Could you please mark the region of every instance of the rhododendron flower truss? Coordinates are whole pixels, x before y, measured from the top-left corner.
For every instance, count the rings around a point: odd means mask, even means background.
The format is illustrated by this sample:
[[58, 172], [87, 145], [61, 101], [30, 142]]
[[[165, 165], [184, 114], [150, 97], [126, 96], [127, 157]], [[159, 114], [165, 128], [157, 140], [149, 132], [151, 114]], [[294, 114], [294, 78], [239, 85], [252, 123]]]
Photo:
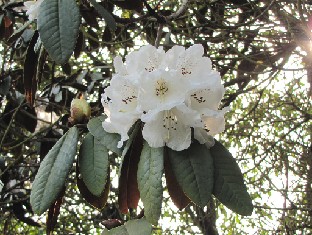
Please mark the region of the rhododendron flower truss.
[[140, 119], [143, 124], [142, 133], [144, 138], [151, 147], [158, 147], [167, 146], [173, 150], [180, 151], [189, 148], [192, 141], [192, 136], [201, 143], [209, 143], [210, 147], [213, 143], [213, 136], [224, 130], [224, 115], [228, 108], [219, 110], [220, 103], [224, 94], [224, 90], [219, 73], [213, 70], [210, 59], [203, 56], [204, 50], [201, 45], [194, 45], [186, 49], [181, 46], [175, 46], [166, 52], [162, 49], [147, 45], [129, 54], [123, 64], [121, 57], [116, 57], [114, 61], [115, 71], [109, 87], [105, 89], [102, 101], [107, 118], [103, 123], [103, 127], [107, 132], [121, 134], [121, 140], [118, 145], [122, 147], [122, 142], [129, 138], [128, 133], [133, 124]]

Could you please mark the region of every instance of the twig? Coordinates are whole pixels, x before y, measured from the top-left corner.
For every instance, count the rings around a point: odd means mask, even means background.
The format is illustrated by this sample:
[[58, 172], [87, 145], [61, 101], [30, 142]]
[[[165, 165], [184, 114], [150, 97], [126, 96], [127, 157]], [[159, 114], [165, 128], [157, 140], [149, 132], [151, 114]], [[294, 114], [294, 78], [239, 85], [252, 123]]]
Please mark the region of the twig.
[[176, 19], [177, 18], [185, 12], [187, 8], [189, 0], [184, 0], [181, 5], [179, 9], [175, 12], [170, 15], [171, 16], [166, 17], [167, 21], [170, 20]]
[[160, 36], [162, 36], [163, 28], [164, 25], [162, 24], [160, 24], [158, 28], [157, 35], [155, 42], [155, 47], [158, 48], [162, 37]]

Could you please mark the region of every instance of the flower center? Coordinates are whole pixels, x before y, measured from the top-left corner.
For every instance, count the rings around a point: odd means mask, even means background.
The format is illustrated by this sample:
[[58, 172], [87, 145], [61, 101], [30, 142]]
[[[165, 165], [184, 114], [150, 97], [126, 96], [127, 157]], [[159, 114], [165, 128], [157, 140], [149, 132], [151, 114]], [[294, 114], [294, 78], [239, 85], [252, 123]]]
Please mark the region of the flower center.
[[163, 97], [168, 91], [168, 87], [166, 82], [162, 79], [158, 80], [157, 79], [155, 91], [156, 92], [156, 96], [158, 96]]
[[164, 111], [163, 124], [163, 128], [167, 129], [167, 136], [165, 137], [166, 141], [168, 141], [170, 137], [170, 130], [172, 130], [176, 131], [177, 129], [177, 118], [172, 111], [165, 110], [167, 111]]

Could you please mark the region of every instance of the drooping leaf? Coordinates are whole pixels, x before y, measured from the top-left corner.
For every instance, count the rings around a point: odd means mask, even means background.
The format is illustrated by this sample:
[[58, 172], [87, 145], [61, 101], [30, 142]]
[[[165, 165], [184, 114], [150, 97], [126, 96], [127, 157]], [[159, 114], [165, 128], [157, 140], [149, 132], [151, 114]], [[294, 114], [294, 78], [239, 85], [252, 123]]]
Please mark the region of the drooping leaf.
[[120, 135], [115, 133], [110, 133], [106, 132], [102, 126], [102, 122], [106, 119], [103, 117], [97, 117], [90, 120], [89, 121], [87, 125], [88, 129], [93, 136], [101, 141], [104, 146], [109, 150], [119, 155], [121, 154], [121, 149], [116, 147], [120, 139]]
[[37, 21], [40, 37], [44, 46], [53, 60], [58, 63], [62, 64], [66, 63], [72, 54], [74, 50], [79, 31], [80, 22], [81, 18], [80, 16], [79, 9], [75, 0], [51, 0], [47, 1], [43, 1], [41, 5]]
[[171, 164], [167, 154], [165, 154], [164, 159], [164, 165], [165, 173], [166, 183], [168, 190], [170, 196], [173, 202], [178, 208], [180, 210], [184, 209], [190, 202], [190, 199], [186, 196], [178, 182], [173, 172]]
[[144, 214], [147, 220], [152, 223], [156, 225], [160, 216], [161, 212], [161, 206], [163, 194], [162, 179], [164, 168], [164, 159], [163, 148], [151, 148], [146, 141], [144, 142], [139, 164], [138, 169], [137, 177], [140, 194], [144, 207]]
[[48, 214], [46, 225], [46, 231], [47, 235], [48, 235], [52, 234], [55, 227], [57, 223], [57, 219], [60, 213], [60, 208], [63, 201], [63, 198], [65, 194], [65, 188], [64, 186], [55, 202], [51, 205], [49, 209]]
[[108, 156], [108, 149], [97, 139], [89, 133], [88, 133], [84, 139], [80, 148], [79, 153], [79, 167], [82, 178], [86, 186], [91, 193], [96, 196], [100, 196], [104, 190], [107, 179], [109, 163]]
[[229, 151], [219, 142], [215, 140], [215, 144], [210, 150], [214, 163], [214, 177], [215, 181], [214, 184], [213, 193], [217, 199], [227, 207], [233, 211], [239, 214], [247, 216], [252, 214], [253, 208], [252, 201], [246, 187], [244, 183], [243, 176], [239, 167], [235, 160]]
[[100, 196], [96, 196], [91, 193], [86, 186], [83, 180], [80, 176], [80, 173], [79, 166], [76, 167], [77, 185], [79, 190], [83, 198], [91, 205], [96, 208], [100, 210], [105, 206], [107, 201], [110, 187], [110, 184], [109, 169], [108, 172], [106, 183], [104, 190], [101, 194]]
[[199, 143], [194, 141], [188, 149], [181, 151], [174, 151], [168, 148], [167, 150], [171, 165], [175, 176], [179, 184], [186, 195], [196, 204], [201, 207], [206, 206], [211, 196], [212, 191], [213, 187], [213, 161], [210, 153], [207, 148]]
[[125, 147], [122, 154], [122, 161], [119, 174], [119, 181], [118, 202], [120, 211], [125, 214], [127, 213], [129, 208], [133, 209], [137, 207], [139, 201], [140, 195], [138, 187], [137, 176], [138, 165], [140, 157], [141, 152], [143, 147], [143, 138], [141, 133], [139, 130], [140, 125], [141, 124], [137, 123], [129, 138]]
[[152, 234], [152, 227], [150, 223], [149, 224], [145, 218], [141, 218], [143, 219], [138, 219], [130, 220], [123, 225], [120, 226], [112, 229], [110, 230], [105, 229], [102, 234], [103, 235], [148, 235]]
[[64, 186], [66, 180], [69, 172], [72, 166], [76, 152], [77, 145], [78, 139], [78, 130], [76, 127], [72, 127], [61, 139], [59, 139], [52, 149], [49, 152], [40, 165], [38, 172], [33, 183], [30, 198], [30, 202], [32, 206], [34, 212], [40, 215], [49, 208], [51, 204], [55, 201], [60, 192]]
[[108, 12], [103, 6], [96, 2], [96, 0], [90, 0], [91, 3], [100, 15], [104, 18], [105, 22], [109, 28], [113, 31], [117, 30], [116, 29], [116, 24], [115, 20], [111, 14], [111, 13]]
[[39, 37], [39, 34], [36, 30], [29, 44], [26, 55], [24, 63], [24, 72], [23, 70], [24, 85], [26, 100], [30, 105], [31, 106], [33, 106], [35, 95], [37, 88], [37, 84], [36, 73], [38, 58], [38, 54], [40, 54], [35, 51], [35, 44], [36, 44]]

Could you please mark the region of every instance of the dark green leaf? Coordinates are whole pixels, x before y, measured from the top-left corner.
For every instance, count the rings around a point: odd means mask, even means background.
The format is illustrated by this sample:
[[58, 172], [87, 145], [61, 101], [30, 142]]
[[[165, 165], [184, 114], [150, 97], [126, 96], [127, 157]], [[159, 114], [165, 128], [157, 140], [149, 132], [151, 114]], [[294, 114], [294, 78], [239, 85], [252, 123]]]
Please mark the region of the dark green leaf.
[[107, 179], [109, 163], [108, 158], [108, 150], [99, 140], [95, 138], [89, 133], [86, 136], [81, 145], [79, 153], [79, 166], [81, 175], [84, 182], [89, 191], [96, 196], [100, 196], [104, 189]]
[[107, 201], [110, 187], [110, 183], [109, 170], [108, 171], [107, 179], [104, 191], [102, 193], [100, 196], [96, 196], [91, 193], [86, 186], [84, 182], [80, 176], [80, 172], [79, 167], [78, 165], [76, 168], [76, 173], [77, 185], [80, 192], [83, 198], [91, 205], [96, 208], [101, 210], [105, 205]]
[[102, 122], [106, 119], [103, 117], [97, 117], [90, 120], [87, 125], [88, 129], [93, 136], [101, 141], [102, 144], [109, 150], [116, 153], [116, 154], [121, 155], [121, 149], [117, 147], [117, 145], [120, 140], [120, 135], [115, 133], [110, 133], [106, 132], [102, 126]]
[[80, 22], [81, 18], [80, 16], [79, 9], [75, 0], [51, 0], [47, 1], [43, 1], [40, 7], [39, 15], [37, 20], [40, 37], [44, 46], [53, 60], [54, 60], [58, 63], [62, 64], [66, 63], [72, 54], [74, 50], [79, 31]]
[[215, 171], [214, 176], [215, 179], [213, 193], [218, 200], [230, 209], [239, 214], [244, 215], [251, 215], [253, 210], [252, 201], [246, 187], [244, 183], [243, 176], [238, 165], [235, 160], [231, 154], [222, 144], [215, 140], [215, 144], [210, 150], [212, 156], [214, 161], [214, 167]]
[[193, 202], [201, 207], [206, 206], [211, 196], [212, 191], [213, 187], [213, 161], [210, 153], [207, 148], [199, 143], [194, 141], [188, 149], [181, 151], [174, 151], [168, 148], [168, 154], [172, 167], [173, 171], [178, 182], [184, 192]]
[[97, 11], [104, 19], [108, 27], [113, 31], [117, 30], [116, 29], [116, 24], [115, 20], [111, 14], [111, 13], [108, 12], [103, 6], [96, 2], [96, 0], [90, 0], [91, 3]]
[[32, 206], [34, 212], [40, 215], [49, 208], [51, 204], [55, 201], [63, 187], [67, 178], [69, 172], [72, 166], [73, 161], [76, 154], [76, 150], [78, 139], [78, 130], [76, 127], [72, 127], [54, 146], [49, 152], [40, 165], [38, 172], [33, 183], [30, 198], [30, 202]]
[[151, 224], [147, 222], [145, 218], [141, 218], [143, 219], [137, 219], [131, 220], [125, 223], [126, 224], [112, 229], [108, 231], [107, 229], [104, 230], [102, 234], [105, 235], [148, 235], [152, 234], [152, 228]]
[[157, 224], [159, 218], [161, 213], [161, 208], [163, 193], [162, 181], [162, 177], [164, 169], [164, 163], [163, 148], [151, 148], [146, 141], [144, 142], [137, 173], [138, 184], [141, 198], [144, 206], [144, 214], [149, 222], [153, 224]]

